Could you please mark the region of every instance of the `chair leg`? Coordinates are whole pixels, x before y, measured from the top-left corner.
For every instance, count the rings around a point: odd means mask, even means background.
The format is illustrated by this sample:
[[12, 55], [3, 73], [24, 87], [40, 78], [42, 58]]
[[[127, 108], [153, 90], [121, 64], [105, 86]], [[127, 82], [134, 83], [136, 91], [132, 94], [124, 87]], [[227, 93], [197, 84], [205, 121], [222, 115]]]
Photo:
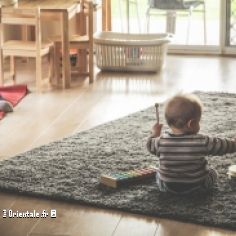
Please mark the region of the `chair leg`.
[[53, 82], [54, 76], [54, 63], [55, 65], [54, 60], [55, 51], [54, 53], [54, 47], [52, 47], [50, 48], [49, 59], [49, 71], [48, 76], [50, 84], [54, 83]]
[[14, 56], [10, 56], [10, 73], [12, 77], [14, 85], [16, 82], [16, 77], [15, 72], [16, 74], [15, 65], [15, 60]]
[[186, 44], [190, 43], [189, 42], [190, 28], [191, 27], [192, 13], [192, 8], [189, 9], [188, 24], [187, 29]]
[[166, 11], [166, 32], [175, 34], [176, 22], [176, 11], [171, 11], [173, 10], [169, 11], [170, 10]]
[[78, 70], [79, 70], [79, 65], [80, 67], [79, 62], [80, 62], [79, 59], [80, 61], [79, 49], [77, 49], [76, 61], [76, 65], [75, 65]]
[[0, 48], [0, 85], [3, 85], [4, 79], [4, 62], [2, 50]]
[[89, 71], [89, 83], [93, 83], [94, 79], [94, 63], [92, 62], [94, 62], [93, 58], [94, 60], [93, 48], [90, 48], [89, 51], [89, 69], [88, 67]]
[[42, 58], [43, 57], [40, 56], [36, 57], [36, 90], [39, 92], [41, 92], [42, 74]]
[[59, 85], [60, 80], [61, 76], [61, 70], [62, 66], [61, 63], [62, 63], [60, 59], [61, 58], [60, 51], [60, 46], [58, 44], [60, 43], [55, 43], [54, 48], [54, 61], [53, 59], [54, 63], [54, 76], [56, 81], [56, 85]]
[[207, 39], [206, 28], [206, 11], [205, 2], [203, 2], [203, 16], [204, 30], [204, 45], [208, 44], [207, 43]]
[[[28, 41], [29, 39], [29, 34], [30, 26], [26, 25], [22, 25], [21, 28], [21, 39], [25, 41]], [[22, 57], [21, 60], [22, 63], [29, 63], [29, 58], [27, 57]]]
[[79, 73], [87, 72], [88, 71], [87, 56], [87, 50], [83, 49], [79, 49], [78, 52], [78, 58], [77, 56], [79, 64], [79, 65], [78, 69]]

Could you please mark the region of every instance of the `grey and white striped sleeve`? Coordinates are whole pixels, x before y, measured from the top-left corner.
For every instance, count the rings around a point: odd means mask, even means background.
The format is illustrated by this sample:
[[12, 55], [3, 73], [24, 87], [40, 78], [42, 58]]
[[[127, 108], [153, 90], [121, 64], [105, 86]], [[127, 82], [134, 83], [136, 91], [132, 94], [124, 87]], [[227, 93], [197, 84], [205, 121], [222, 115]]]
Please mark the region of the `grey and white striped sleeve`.
[[154, 137], [150, 136], [147, 141], [147, 148], [149, 152], [155, 155], [159, 156], [158, 145], [160, 137]]
[[208, 155], [223, 155], [227, 153], [231, 153], [236, 152], [236, 140], [225, 138], [210, 137], [206, 137], [207, 139], [207, 151]]

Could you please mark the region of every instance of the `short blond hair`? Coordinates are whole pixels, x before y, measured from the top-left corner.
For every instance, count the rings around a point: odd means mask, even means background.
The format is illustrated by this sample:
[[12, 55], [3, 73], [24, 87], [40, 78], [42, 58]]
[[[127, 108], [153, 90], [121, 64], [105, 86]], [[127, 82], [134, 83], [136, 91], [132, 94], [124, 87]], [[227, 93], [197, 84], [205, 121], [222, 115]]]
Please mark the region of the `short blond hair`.
[[194, 119], [201, 118], [202, 110], [202, 105], [200, 99], [196, 96], [192, 94], [180, 94], [175, 96], [168, 100], [165, 106], [165, 118], [167, 122], [167, 124], [171, 127], [179, 128], [180, 129], [184, 127], [187, 123], [189, 120]]

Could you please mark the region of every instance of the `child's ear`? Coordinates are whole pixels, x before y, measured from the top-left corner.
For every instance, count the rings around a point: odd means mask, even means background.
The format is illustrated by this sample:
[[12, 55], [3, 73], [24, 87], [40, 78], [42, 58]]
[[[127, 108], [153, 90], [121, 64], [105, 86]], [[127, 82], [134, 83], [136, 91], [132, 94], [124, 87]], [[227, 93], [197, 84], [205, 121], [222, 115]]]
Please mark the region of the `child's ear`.
[[195, 119], [192, 119], [187, 122], [187, 126], [188, 128], [192, 128], [194, 125]]

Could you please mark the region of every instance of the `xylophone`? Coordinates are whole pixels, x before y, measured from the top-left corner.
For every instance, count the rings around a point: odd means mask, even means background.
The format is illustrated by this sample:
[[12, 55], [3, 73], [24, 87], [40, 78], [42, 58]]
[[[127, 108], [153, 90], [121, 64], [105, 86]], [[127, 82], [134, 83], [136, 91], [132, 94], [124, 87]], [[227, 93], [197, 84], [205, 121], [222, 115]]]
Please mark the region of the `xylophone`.
[[100, 183], [107, 186], [114, 188], [116, 188], [122, 185], [124, 185], [133, 182], [139, 182], [145, 180], [149, 178], [154, 178], [156, 174], [157, 168], [155, 167], [149, 167], [145, 168], [137, 169], [127, 171], [114, 173], [106, 175], [106, 174], [101, 175], [100, 179]]

